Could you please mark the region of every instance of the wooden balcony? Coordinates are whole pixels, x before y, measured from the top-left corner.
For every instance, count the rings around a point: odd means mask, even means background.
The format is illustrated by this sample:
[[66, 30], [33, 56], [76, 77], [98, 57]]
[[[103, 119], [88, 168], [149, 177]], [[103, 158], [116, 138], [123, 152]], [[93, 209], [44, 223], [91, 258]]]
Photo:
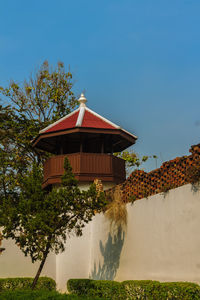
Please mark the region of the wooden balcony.
[[72, 153], [74, 154], [60, 155], [54, 156], [50, 158], [45, 162], [44, 167], [44, 173], [43, 188], [46, 188], [47, 186], [56, 185], [61, 183], [61, 177], [64, 172], [64, 160], [67, 155], [74, 173], [78, 181], [85, 182], [92, 182], [96, 178], [100, 179], [103, 182], [109, 182], [120, 183], [124, 181], [126, 177], [125, 172], [125, 161], [119, 158], [109, 154], [89, 153]]

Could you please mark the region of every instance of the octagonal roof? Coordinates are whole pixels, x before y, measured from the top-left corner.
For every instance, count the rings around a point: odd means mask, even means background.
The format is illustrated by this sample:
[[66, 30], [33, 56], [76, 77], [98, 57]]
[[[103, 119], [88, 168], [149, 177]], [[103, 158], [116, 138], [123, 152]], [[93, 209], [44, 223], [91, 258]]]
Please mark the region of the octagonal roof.
[[119, 126], [110, 121], [88, 108], [85, 104], [87, 100], [82, 93], [79, 101], [80, 105], [79, 108], [62, 118], [45, 128], [40, 131], [38, 136], [33, 140], [33, 146], [50, 152], [44, 144], [44, 139], [48, 139], [48, 143], [50, 141], [50, 137], [60, 136], [65, 135], [71, 134], [79, 132], [92, 133], [101, 133], [106, 134], [117, 135], [121, 136], [121, 139], [125, 141], [124, 146], [121, 145], [119, 152], [122, 148], [126, 148], [131, 145], [135, 143], [137, 136], [134, 135], [123, 129]]

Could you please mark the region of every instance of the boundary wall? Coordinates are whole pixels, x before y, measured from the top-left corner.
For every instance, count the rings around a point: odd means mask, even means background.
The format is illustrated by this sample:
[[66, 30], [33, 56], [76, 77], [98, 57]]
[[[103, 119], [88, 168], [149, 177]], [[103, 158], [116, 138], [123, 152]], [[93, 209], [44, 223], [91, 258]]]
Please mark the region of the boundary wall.
[[[199, 189], [194, 189], [192, 184], [188, 184], [171, 190], [167, 193], [154, 195], [126, 205], [128, 216], [127, 228], [125, 230], [117, 229], [115, 231], [111, 230], [110, 224], [103, 214], [97, 214], [84, 230], [83, 236], [79, 238], [73, 237], [68, 240], [65, 252], [58, 255], [50, 255], [43, 271], [42, 275], [49, 276], [55, 279], [57, 283], [57, 288], [62, 291], [66, 291], [66, 283], [69, 278], [86, 278], [116, 280], [120, 281], [132, 279], [137, 280], [147, 279], [151, 280], [168, 281], [191, 281], [200, 283], [200, 236], [199, 232], [200, 224], [200, 193]], [[0, 277], [23, 277], [35, 275], [38, 264], [32, 264], [30, 258], [25, 258], [17, 246], [11, 241], [3, 241], [2, 245], [6, 249], [0, 257]]]
[[[123, 190], [124, 196], [123, 201], [126, 201], [127, 217], [127, 228], [111, 230], [110, 224], [103, 214], [97, 214], [89, 224], [84, 228], [83, 236], [79, 238], [75, 237], [68, 239], [65, 252], [58, 255], [50, 255], [43, 271], [42, 275], [50, 276], [56, 280], [58, 289], [62, 291], [66, 291], [66, 281], [71, 278], [88, 278], [114, 280], [122, 281], [132, 279], [139, 280], [144, 279], [164, 281], [191, 281], [200, 283], [200, 236], [199, 232], [200, 224], [200, 192], [199, 185], [188, 183], [196, 180], [199, 175], [200, 145], [191, 147], [191, 155], [164, 163], [160, 168], [149, 173], [141, 171], [136, 171], [120, 186]], [[0, 277], [34, 276], [38, 265], [32, 264], [30, 258], [24, 256], [16, 245], [11, 241], [3, 241], [1, 246], [7, 248], [0, 256]], [[144, 195], [143, 184], [149, 192]], [[142, 174], [136, 180], [133, 174]], [[167, 184], [174, 184], [167, 187], [163, 188]], [[110, 188], [109, 193], [114, 190]], [[153, 177], [158, 179], [153, 181]], [[131, 201], [138, 199], [141, 201]], [[136, 198], [131, 199], [132, 195]]]

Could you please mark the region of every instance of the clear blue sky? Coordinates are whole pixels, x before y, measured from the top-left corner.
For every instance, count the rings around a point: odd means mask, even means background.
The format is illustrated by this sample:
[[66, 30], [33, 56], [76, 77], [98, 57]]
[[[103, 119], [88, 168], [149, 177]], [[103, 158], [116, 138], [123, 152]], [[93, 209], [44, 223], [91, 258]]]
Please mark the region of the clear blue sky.
[[[0, 18], [0, 85], [7, 85], [10, 79], [22, 81], [46, 59], [52, 64], [61, 61], [70, 66], [75, 83], [74, 90], [77, 95], [85, 89], [89, 107], [138, 136], [138, 141], [134, 147], [135, 151], [141, 155], [157, 154], [159, 157], [158, 166], [162, 160], [172, 159], [178, 156], [187, 155], [190, 145], [200, 143], [200, 0], [194, 0], [87, 0], [53, 0], [28, 1], [22, 0], [1, 1]], [[147, 169], [155, 168], [155, 162], [147, 162]]]

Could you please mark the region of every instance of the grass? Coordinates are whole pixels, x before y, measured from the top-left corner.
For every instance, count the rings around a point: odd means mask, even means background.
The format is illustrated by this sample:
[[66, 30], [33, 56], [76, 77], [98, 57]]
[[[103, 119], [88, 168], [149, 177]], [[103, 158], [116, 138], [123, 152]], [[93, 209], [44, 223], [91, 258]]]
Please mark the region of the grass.
[[0, 292], [0, 300], [36, 300], [34, 299], [41, 300], [47, 300], [45, 299], [52, 300], [98, 300], [101, 298], [88, 297], [65, 294], [61, 294], [57, 292], [53, 291], [35, 291], [26, 290], [22, 291], [14, 291]]

